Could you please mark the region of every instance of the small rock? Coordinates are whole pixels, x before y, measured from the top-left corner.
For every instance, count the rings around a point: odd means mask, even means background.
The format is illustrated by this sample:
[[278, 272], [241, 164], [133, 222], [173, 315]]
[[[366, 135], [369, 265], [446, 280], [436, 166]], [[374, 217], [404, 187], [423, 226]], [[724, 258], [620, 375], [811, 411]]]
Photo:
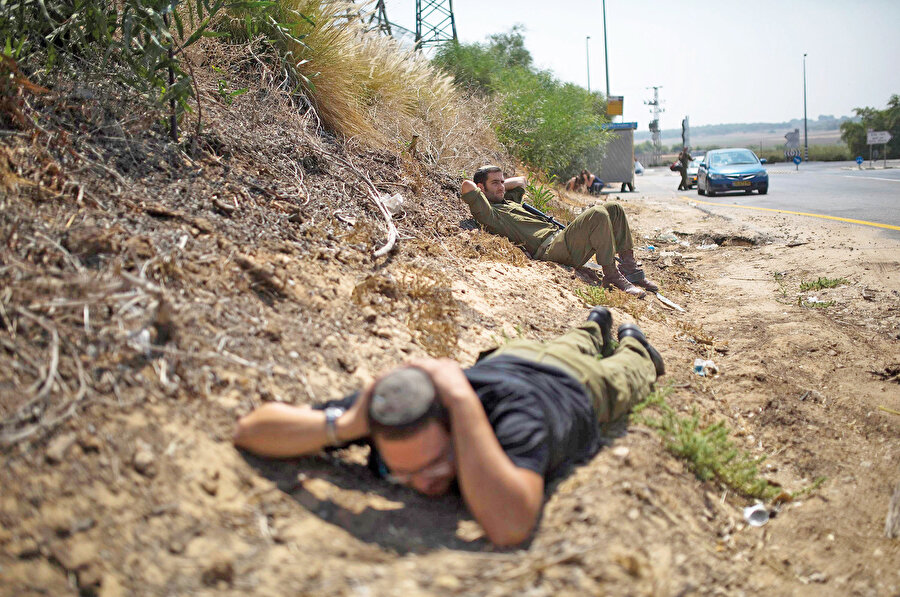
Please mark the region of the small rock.
[[630, 452], [629, 448], [625, 446], [616, 446], [611, 452], [613, 456], [622, 460], [627, 460], [629, 456]]
[[104, 574], [102, 578], [100, 589], [97, 593], [98, 597], [125, 597], [126, 593], [121, 583], [118, 578], [110, 574]]
[[77, 571], [77, 581], [81, 594], [90, 594], [96, 591], [102, 584], [104, 575], [99, 562], [92, 562], [85, 567]]
[[376, 329], [373, 333], [376, 336], [380, 338], [389, 339], [393, 337], [393, 333], [391, 329], [386, 327]]
[[40, 554], [40, 547], [37, 541], [31, 537], [25, 537], [13, 543], [9, 546], [9, 552], [20, 559], [27, 559], [35, 557]]
[[632, 508], [627, 512], [627, 516], [630, 520], [634, 521], [640, 518], [640, 511], [636, 508]]
[[351, 358], [345, 355], [340, 355], [342, 356], [337, 357], [337, 361], [341, 368], [348, 373], [353, 373], [357, 368], [357, 363]]
[[217, 554], [212, 563], [202, 574], [202, 582], [208, 586], [216, 586], [221, 582], [231, 585], [234, 579], [234, 569], [233, 564], [230, 558], [222, 554]]
[[219, 472], [218, 470], [201, 480], [200, 484], [203, 490], [210, 495], [214, 497], [217, 493], [219, 488]]
[[63, 568], [69, 571], [75, 571], [86, 567], [96, 562], [97, 554], [97, 548], [93, 542], [82, 540], [73, 540], [66, 544], [55, 545], [51, 550], [54, 558], [58, 561]]
[[461, 583], [459, 579], [453, 576], [446, 574], [437, 576], [434, 580], [434, 585], [442, 590], [453, 591], [458, 591], [461, 587]]
[[136, 471], [143, 475], [150, 477], [155, 476], [155, 469], [154, 465], [156, 460], [155, 456], [148, 445], [143, 445], [138, 448], [133, 458], [133, 465]]
[[48, 445], [45, 455], [47, 462], [51, 464], [56, 464], [62, 461], [65, 457], [66, 453], [76, 440], [76, 435], [72, 433], [54, 438]]
[[88, 433], [84, 433], [77, 441], [84, 452], [99, 452], [103, 445], [101, 440], [96, 435]]

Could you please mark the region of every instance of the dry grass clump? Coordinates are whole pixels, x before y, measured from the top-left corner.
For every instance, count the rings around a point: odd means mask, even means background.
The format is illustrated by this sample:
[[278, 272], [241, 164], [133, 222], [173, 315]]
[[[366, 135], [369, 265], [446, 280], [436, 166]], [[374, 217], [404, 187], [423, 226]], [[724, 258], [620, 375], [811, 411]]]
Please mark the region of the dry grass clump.
[[431, 355], [436, 357], [454, 355], [458, 344], [459, 334], [455, 321], [459, 311], [458, 305], [452, 293], [450, 280], [440, 272], [419, 267], [408, 267], [395, 274], [382, 274], [369, 276], [352, 291], [351, 298], [357, 305], [377, 308], [384, 312], [395, 312], [403, 309], [407, 310], [406, 324], [416, 341]]
[[513, 244], [509, 239], [480, 230], [475, 230], [459, 242], [453, 243], [456, 245], [453, 249], [454, 254], [459, 257], [481, 261], [489, 261], [507, 263], [519, 267], [523, 267], [528, 263], [529, 259], [522, 249]]
[[[364, 147], [390, 148], [396, 150], [407, 150], [414, 155], [457, 168], [469, 166], [471, 147], [497, 148], [496, 139], [488, 124], [493, 111], [488, 101], [465, 97], [453, 85], [451, 79], [432, 66], [424, 56], [404, 48], [395, 40], [366, 30], [366, 24], [359, 17], [361, 6], [353, 3], [322, 0], [286, 0], [280, 7], [280, 21], [291, 25], [292, 35], [303, 43], [283, 39], [285, 59], [307, 80], [303, 85], [306, 94], [325, 127]], [[245, 35], [242, 20], [234, 19], [229, 26], [238, 36]]]

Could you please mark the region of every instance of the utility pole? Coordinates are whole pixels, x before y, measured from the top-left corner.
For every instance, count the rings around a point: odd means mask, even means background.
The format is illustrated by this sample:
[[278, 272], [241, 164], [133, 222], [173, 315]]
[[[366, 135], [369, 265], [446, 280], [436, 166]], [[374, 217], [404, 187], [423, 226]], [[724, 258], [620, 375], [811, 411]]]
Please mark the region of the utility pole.
[[590, 80], [590, 75], [589, 52], [589, 44], [590, 36], [586, 36], [586, 52], [587, 74], [587, 89], [590, 94], [591, 89]]
[[606, 83], [606, 95], [608, 100], [610, 93], [609, 77], [608, 56], [607, 31], [606, 24], [606, 15], [605, 0], [602, 1], [603, 12], [604, 40], [604, 55], [605, 61]]
[[661, 152], [661, 145], [659, 121], [659, 114], [665, 110], [660, 106], [658, 90], [662, 86], [653, 86], [653, 99], [643, 102], [650, 107], [652, 118], [649, 127], [652, 136], [653, 150], [653, 165], [658, 165]]
[[806, 77], [806, 52], [803, 55], [803, 90], [804, 112], [804, 149], [805, 153], [804, 160], [808, 163], [808, 147], [807, 124], [807, 100]]

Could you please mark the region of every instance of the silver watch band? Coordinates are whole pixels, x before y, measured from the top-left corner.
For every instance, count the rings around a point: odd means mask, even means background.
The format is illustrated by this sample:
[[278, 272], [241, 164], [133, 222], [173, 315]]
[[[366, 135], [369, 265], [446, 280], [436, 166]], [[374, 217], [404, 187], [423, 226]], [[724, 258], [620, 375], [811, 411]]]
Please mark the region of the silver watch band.
[[340, 441], [337, 435], [337, 430], [336, 425], [337, 419], [346, 411], [338, 407], [329, 407], [325, 409], [326, 437], [329, 445], [332, 446], [338, 445]]

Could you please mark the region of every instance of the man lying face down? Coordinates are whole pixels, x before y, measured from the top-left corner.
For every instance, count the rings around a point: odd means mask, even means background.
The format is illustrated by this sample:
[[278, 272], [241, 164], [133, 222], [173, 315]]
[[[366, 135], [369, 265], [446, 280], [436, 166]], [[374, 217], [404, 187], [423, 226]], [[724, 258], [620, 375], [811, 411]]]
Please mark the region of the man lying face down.
[[291, 457], [313, 453], [326, 447], [369, 441], [381, 475], [429, 496], [443, 495], [457, 481], [463, 499], [491, 542], [500, 546], [516, 545], [531, 536], [543, 503], [545, 485], [572, 465], [591, 458], [600, 447], [599, 424], [620, 418], [651, 391], [656, 379], [665, 372], [662, 359], [635, 324], [623, 324], [618, 331], [619, 346], [612, 351], [611, 333], [612, 317], [607, 309], [595, 306], [584, 323], [549, 343], [518, 339], [487, 352], [471, 368], [463, 369], [453, 359], [417, 359], [387, 374], [357, 394], [316, 407], [267, 403], [239, 420], [234, 435], [235, 445], [265, 457]]

